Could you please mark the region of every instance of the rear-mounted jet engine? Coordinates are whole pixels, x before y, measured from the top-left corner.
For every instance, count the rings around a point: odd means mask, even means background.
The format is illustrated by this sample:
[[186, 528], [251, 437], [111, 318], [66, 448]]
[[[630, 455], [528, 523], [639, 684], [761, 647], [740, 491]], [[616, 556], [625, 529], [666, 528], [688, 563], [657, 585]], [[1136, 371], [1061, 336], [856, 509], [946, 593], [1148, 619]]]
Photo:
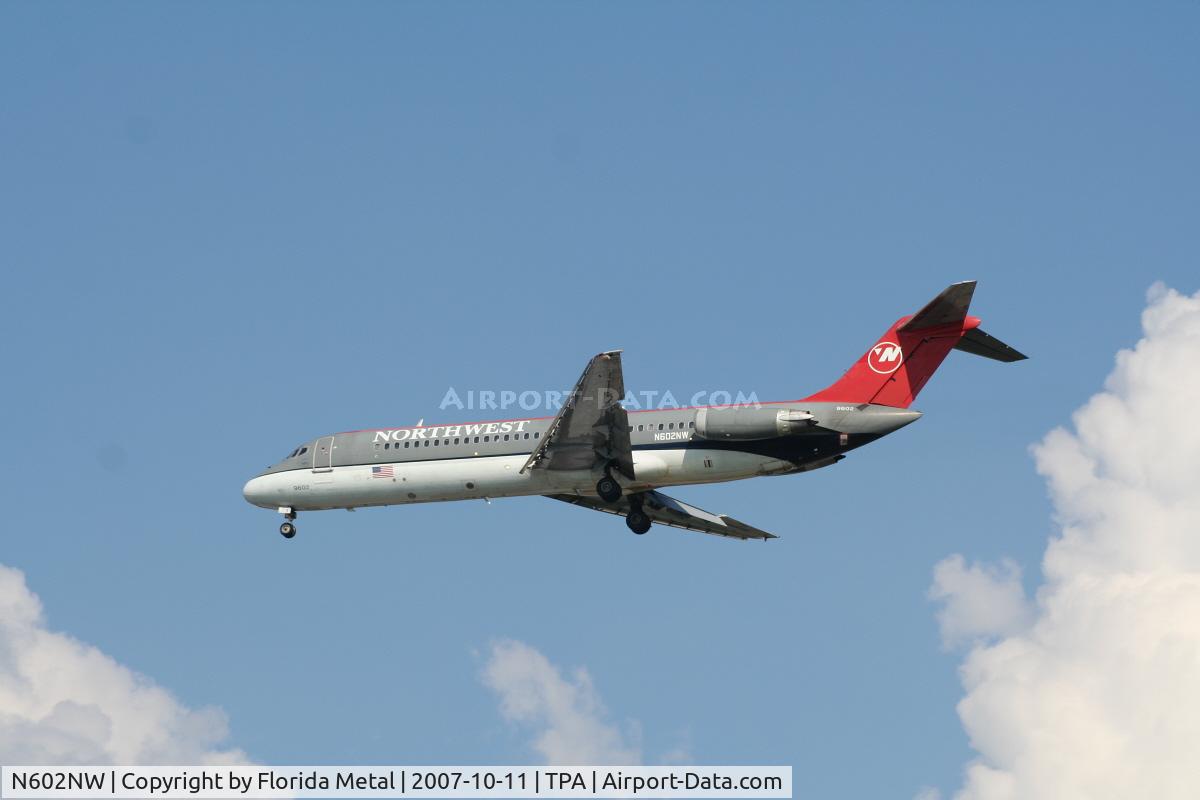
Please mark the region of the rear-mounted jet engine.
[[813, 415], [805, 411], [786, 409], [733, 407], [729, 408], [702, 408], [696, 413], [695, 432], [697, 436], [710, 440], [736, 440], [745, 441], [766, 439], [800, 433], [817, 424]]

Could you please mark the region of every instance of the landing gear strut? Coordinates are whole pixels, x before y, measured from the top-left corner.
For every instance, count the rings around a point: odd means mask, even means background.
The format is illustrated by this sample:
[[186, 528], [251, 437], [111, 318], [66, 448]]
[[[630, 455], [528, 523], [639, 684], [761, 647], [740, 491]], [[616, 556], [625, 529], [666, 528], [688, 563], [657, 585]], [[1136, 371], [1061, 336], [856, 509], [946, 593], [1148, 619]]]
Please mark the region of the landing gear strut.
[[606, 473], [596, 484], [596, 491], [600, 498], [607, 503], [613, 503], [620, 499], [622, 492], [620, 484], [613, 478]]
[[284, 515], [285, 521], [280, 526], [279, 530], [281, 535], [288, 539], [292, 538], [296, 535], [297, 529], [293, 522], [296, 518], [296, 514], [294, 510], [288, 507], [284, 507], [279, 510]]

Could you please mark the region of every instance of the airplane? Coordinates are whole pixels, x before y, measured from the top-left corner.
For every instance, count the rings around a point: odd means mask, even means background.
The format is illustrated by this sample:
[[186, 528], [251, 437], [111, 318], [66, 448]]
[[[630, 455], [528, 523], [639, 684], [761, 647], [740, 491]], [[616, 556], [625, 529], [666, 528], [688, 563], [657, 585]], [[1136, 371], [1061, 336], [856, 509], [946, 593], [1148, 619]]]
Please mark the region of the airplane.
[[243, 495], [254, 506], [276, 510], [285, 517], [279, 532], [288, 539], [295, 537], [297, 512], [445, 501], [539, 495], [624, 517], [633, 533], [645, 534], [654, 523], [742, 540], [767, 540], [779, 537], [722, 514], [713, 514], [663, 494], [663, 488], [806, 472], [836, 464], [849, 452], [914, 422], [923, 415], [909, 406], [952, 349], [1004, 362], [1021, 361], [1027, 357], [979, 328], [980, 320], [967, 314], [976, 284], [975, 280], [952, 284], [914, 315], [899, 318], [835, 383], [801, 400], [628, 412], [621, 404], [625, 394], [620, 349], [594, 355], [555, 417], [362, 430], [326, 435], [310, 440], [245, 484]]

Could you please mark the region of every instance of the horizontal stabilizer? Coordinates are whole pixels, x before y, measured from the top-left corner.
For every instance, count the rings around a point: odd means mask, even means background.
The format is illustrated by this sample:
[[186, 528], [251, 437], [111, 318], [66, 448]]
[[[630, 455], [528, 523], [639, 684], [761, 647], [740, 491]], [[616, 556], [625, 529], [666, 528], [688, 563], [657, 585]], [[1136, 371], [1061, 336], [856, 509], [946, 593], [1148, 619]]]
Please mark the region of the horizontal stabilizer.
[[966, 332], [956, 345], [955, 349], [979, 356], [1003, 362], [1013, 362], [1026, 359], [1026, 356], [998, 339], [977, 328]]
[[914, 331], [954, 324], [961, 324], [966, 317], [976, 285], [976, 281], [966, 281], [950, 285], [909, 320], [897, 329], [902, 332]]

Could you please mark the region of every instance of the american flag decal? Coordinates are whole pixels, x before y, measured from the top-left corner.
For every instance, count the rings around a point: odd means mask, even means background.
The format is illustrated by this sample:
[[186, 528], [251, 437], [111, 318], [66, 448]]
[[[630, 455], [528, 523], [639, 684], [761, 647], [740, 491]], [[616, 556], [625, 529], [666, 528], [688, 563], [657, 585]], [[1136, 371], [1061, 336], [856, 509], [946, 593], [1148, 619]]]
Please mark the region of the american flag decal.
[[394, 478], [394, 469], [393, 465], [385, 465], [383, 466], [373, 466], [371, 469], [371, 478]]

